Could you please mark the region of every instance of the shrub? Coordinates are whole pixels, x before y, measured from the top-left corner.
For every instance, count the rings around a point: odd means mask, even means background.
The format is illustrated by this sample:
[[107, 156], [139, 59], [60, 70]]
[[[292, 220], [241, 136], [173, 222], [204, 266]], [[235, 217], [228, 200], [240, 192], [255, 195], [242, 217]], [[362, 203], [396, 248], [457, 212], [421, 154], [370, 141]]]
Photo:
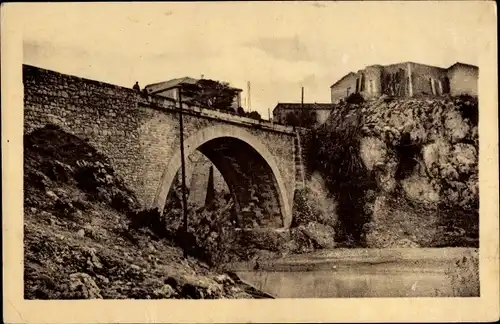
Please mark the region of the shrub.
[[314, 221], [316, 218], [307, 198], [307, 188], [300, 190], [296, 190], [294, 197], [293, 205], [293, 209], [292, 222], [291, 227], [296, 227], [302, 224], [306, 224], [311, 221]]
[[140, 211], [132, 212], [128, 214], [130, 221], [129, 227], [132, 229], [138, 230], [142, 228], [145, 228], [149, 230], [156, 236], [159, 238], [163, 238], [168, 236], [167, 228], [165, 219], [162, 215], [158, 209], [148, 209]]
[[236, 112], [238, 112], [236, 113], [240, 116], [245, 116], [246, 113], [242, 107], [238, 107]]
[[361, 104], [365, 102], [364, 98], [363, 97], [360, 93], [353, 93], [346, 98], [346, 103], [351, 104]]
[[364, 246], [364, 225], [369, 222], [371, 214], [365, 210], [366, 194], [368, 190], [376, 188], [376, 181], [361, 161], [359, 154], [360, 141], [362, 137], [361, 126], [361, 112], [348, 105], [340, 115], [337, 125], [327, 123], [315, 131], [313, 152], [310, 156], [313, 168], [323, 175], [328, 189], [338, 200], [337, 211], [338, 219], [336, 231], [337, 241], [352, 241], [355, 246]]
[[249, 118], [252, 118], [253, 119], [261, 121], [260, 120], [262, 119], [260, 114], [256, 111], [253, 111], [247, 114], [248, 119]]

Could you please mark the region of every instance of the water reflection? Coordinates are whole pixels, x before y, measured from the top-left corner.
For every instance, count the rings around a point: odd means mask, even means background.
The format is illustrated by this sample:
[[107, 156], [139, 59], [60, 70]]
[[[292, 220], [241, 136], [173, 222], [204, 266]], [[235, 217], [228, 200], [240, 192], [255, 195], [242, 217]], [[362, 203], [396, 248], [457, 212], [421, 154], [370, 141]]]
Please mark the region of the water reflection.
[[384, 273], [380, 268], [371, 273], [367, 270], [360, 273], [348, 270], [330, 271], [286, 272], [269, 272], [265, 271], [251, 272], [239, 272], [239, 276], [259, 289], [281, 298], [327, 298], [337, 297], [341, 298], [356, 297], [421, 297], [452, 296], [451, 284], [443, 271], [432, 271], [420, 273], [413, 273], [405, 271], [399, 273], [392, 271]]

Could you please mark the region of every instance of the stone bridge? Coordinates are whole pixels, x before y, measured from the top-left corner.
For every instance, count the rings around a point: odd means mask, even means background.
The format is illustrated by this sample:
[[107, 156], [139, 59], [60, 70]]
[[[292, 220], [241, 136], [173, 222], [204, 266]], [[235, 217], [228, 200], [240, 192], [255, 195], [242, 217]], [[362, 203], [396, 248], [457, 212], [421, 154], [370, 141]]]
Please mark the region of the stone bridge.
[[[24, 132], [26, 133], [50, 123], [58, 125], [68, 132], [85, 139], [91, 144], [109, 157], [116, 171], [123, 177], [130, 188], [135, 191], [142, 205], [163, 210], [168, 195], [181, 164], [180, 149], [179, 107], [177, 103], [166, 98], [146, 95], [131, 89], [64, 74], [31, 66], [23, 65], [24, 100]], [[264, 217], [257, 222], [262, 226], [275, 227], [289, 227], [292, 220], [292, 207], [295, 190], [304, 185], [304, 170], [302, 159], [304, 138], [293, 128], [197, 107], [183, 107], [184, 137], [186, 158], [193, 152], [198, 151], [205, 155], [222, 174], [230, 190], [239, 213], [248, 211], [248, 206], [256, 201]]]

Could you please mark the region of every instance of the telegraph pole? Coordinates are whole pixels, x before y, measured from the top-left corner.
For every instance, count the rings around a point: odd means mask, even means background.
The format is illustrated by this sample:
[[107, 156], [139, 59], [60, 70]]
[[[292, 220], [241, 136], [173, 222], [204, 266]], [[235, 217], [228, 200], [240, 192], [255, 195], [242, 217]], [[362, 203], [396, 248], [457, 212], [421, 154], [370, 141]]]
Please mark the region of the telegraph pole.
[[[183, 113], [182, 100], [181, 87], [179, 87], [179, 114], [180, 138], [181, 165], [181, 179], [182, 201], [183, 219], [183, 223], [184, 239], [186, 240], [185, 245], [189, 244], [188, 235], [188, 223], [187, 202], [186, 195], [185, 172], [185, 166], [184, 145], [183, 122]], [[187, 246], [185, 246], [183, 250], [184, 250], [184, 256], [187, 257]]]
[[301, 87], [301, 108], [302, 114], [300, 124], [301, 125], [303, 124], [303, 120], [305, 116], [304, 105], [304, 87]]
[[303, 110], [304, 107], [304, 87], [301, 87], [301, 106]]

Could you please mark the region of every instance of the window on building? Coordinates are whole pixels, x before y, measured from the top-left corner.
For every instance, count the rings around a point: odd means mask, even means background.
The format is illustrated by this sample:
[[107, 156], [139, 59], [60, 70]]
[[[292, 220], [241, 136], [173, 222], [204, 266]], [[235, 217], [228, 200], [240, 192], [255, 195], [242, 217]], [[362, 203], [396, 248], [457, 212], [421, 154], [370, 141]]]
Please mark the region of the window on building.
[[432, 78], [430, 78], [431, 93], [434, 95], [436, 95], [437, 94], [435, 80]]
[[349, 96], [351, 93], [351, 87], [349, 87], [348, 86], [346, 95]]
[[450, 93], [450, 81], [448, 77], [444, 77], [442, 81], [443, 87], [443, 93]]
[[374, 81], [373, 80], [369, 80], [369, 93], [373, 94], [375, 91]]

